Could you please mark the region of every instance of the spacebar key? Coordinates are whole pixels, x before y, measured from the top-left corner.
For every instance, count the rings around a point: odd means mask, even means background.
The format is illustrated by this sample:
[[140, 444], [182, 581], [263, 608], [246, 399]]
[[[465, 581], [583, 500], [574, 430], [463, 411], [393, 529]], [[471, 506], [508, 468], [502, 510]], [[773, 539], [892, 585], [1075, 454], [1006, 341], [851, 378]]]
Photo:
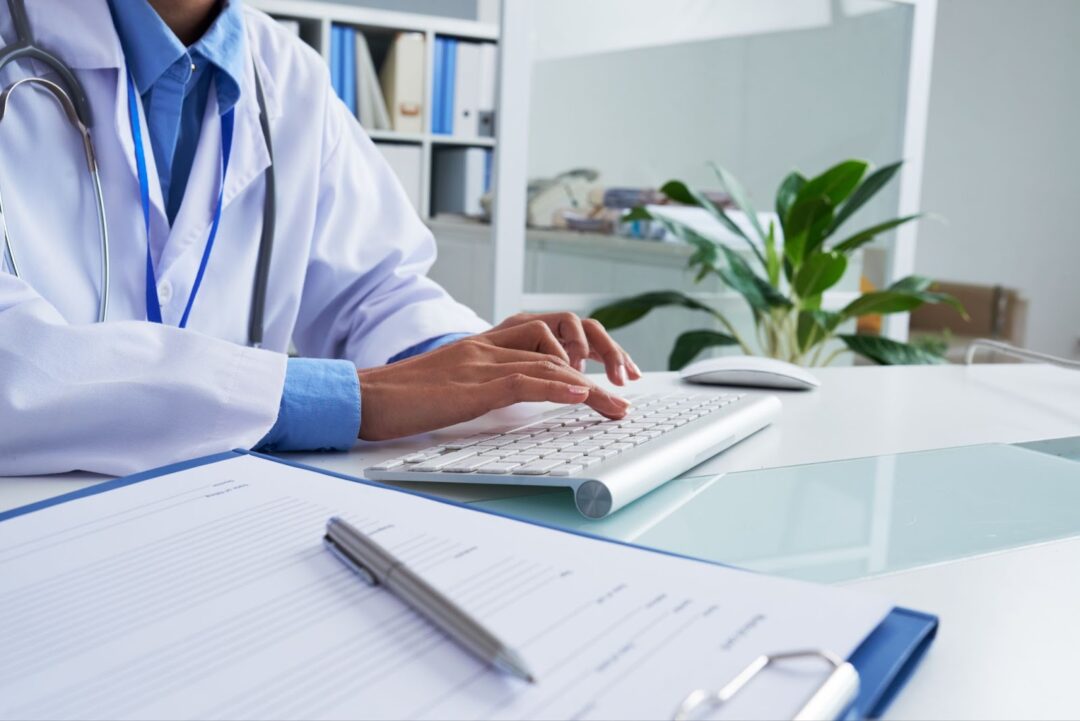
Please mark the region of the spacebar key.
[[517, 468], [511, 472], [515, 475], [544, 475], [553, 469], [563, 465], [564, 461], [560, 459], [556, 460], [543, 460], [530, 463]]

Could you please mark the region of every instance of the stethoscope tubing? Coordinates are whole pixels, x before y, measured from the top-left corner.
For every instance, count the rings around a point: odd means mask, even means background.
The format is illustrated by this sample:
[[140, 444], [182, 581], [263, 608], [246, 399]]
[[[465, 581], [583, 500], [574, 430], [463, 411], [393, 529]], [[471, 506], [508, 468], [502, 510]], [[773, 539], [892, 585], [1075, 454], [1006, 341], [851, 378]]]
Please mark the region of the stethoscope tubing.
[[[90, 130], [93, 120], [90, 105], [85, 90], [72, 71], [56, 56], [35, 44], [23, 0], [8, 0], [17, 41], [0, 49], [0, 69], [19, 59], [32, 58], [43, 62], [60, 76], [63, 85], [43, 78], [25, 78], [14, 83], [3, 91], [4, 102], [0, 108], [0, 121], [6, 108], [6, 99], [14, 89], [24, 84], [39, 85], [50, 91], [72, 123], [81, 133], [96, 200], [101, 251], [100, 288], [98, 323], [107, 321], [110, 292], [110, 246], [106, 210], [100, 174]], [[261, 80], [257, 65], [254, 69], [257, 100], [260, 114], [260, 123], [270, 162], [264, 174], [265, 184], [263, 223], [256, 265], [248, 327], [248, 344], [254, 348], [262, 347], [265, 330], [265, 312], [275, 229], [276, 209], [276, 182], [271, 134]], [[2, 199], [0, 194], [0, 228], [4, 241], [4, 260], [14, 276], [21, 277], [20, 269], [13, 246]]]

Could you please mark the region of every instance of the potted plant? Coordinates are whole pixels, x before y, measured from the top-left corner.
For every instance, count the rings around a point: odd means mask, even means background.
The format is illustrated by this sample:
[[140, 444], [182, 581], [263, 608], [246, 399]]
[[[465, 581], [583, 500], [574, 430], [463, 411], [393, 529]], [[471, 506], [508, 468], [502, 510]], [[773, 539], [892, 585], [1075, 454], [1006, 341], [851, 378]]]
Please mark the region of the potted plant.
[[[804, 365], [828, 365], [841, 353], [849, 351], [881, 364], [924, 364], [945, 362], [937, 350], [898, 342], [884, 337], [837, 332], [843, 322], [863, 316], [908, 312], [926, 303], [947, 303], [963, 314], [963, 307], [951, 296], [933, 291], [930, 278], [909, 276], [881, 290], [865, 293], [837, 311], [822, 308], [823, 295], [843, 278], [850, 256], [878, 236], [919, 218], [918, 214], [891, 219], [834, 240], [843, 225], [893, 178], [901, 167], [901, 161], [872, 171], [867, 161], [847, 160], [810, 179], [794, 171], [781, 182], [775, 199], [782, 237], [774, 223], [763, 227], [741, 184], [725, 169], [713, 165], [721, 186], [748, 219], [751, 232], [743, 231], [720, 206], [679, 180], [669, 181], [661, 190], [673, 202], [701, 207], [749, 246], [751, 259], [669, 217], [637, 207], [623, 220], [650, 220], [662, 225], [675, 237], [694, 247], [688, 266], [696, 271], [695, 283], [714, 275], [742, 296], [752, 313], [758, 346], [764, 355]], [[688, 295], [675, 291], [658, 291], [626, 298], [597, 309], [591, 316], [611, 330], [630, 324], [658, 307], [679, 306], [709, 314], [724, 330], [703, 329], [684, 332], [676, 341], [668, 362], [671, 370], [679, 370], [706, 349], [721, 346], [737, 346], [747, 355], [755, 350], [722, 312]], [[825, 355], [826, 344], [834, 337], [844, 344]]]

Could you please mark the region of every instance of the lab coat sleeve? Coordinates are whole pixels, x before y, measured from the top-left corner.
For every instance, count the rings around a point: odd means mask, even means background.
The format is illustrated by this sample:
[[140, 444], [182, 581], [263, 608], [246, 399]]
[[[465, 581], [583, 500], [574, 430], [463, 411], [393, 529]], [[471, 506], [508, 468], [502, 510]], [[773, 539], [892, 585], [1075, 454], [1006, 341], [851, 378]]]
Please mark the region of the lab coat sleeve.
[[413, 208], [390, 167], [369, 138], [336, 97], [330, 97], [327, 113], [327, 153], [322, 165], [315, 229], [294, 341], [302, 356], [349, 359], [361, 368], [379, 366], [405, 350], [430, 339], [453, 333], [478, 333], [490, 327], [471, 310], [453, 300], [443, 288], [425, 275], [436, 258], [435, 240]]
[[242, 347], [188, 330], [135, 321], [69, 326], [54, 308], [19, 279], [0, 272], [0, 475], [33, 475], [79, 470], [122, 475], [212, 453], [254, 446], [276, 421], [286, 366], [285, 355]]

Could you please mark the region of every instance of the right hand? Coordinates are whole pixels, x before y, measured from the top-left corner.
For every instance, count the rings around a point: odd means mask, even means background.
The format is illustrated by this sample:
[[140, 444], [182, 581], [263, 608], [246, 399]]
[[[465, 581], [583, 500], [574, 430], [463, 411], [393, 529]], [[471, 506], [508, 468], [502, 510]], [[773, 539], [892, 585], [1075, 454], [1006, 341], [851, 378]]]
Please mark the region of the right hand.
[[569, 357], [545, 323], [535, 321], [470, 337], [435, 350], [391, 365], [358, 371], [362, 400], [360, 438], [373, 441], [392, 439], [430, 431], [473, 419], [489, 411], [516, 403], [546, 401], [565, 404], [585, 403], [607, 418], [623, 418], [631, 406], [628, 402], [597, 386], [569, 364]]

